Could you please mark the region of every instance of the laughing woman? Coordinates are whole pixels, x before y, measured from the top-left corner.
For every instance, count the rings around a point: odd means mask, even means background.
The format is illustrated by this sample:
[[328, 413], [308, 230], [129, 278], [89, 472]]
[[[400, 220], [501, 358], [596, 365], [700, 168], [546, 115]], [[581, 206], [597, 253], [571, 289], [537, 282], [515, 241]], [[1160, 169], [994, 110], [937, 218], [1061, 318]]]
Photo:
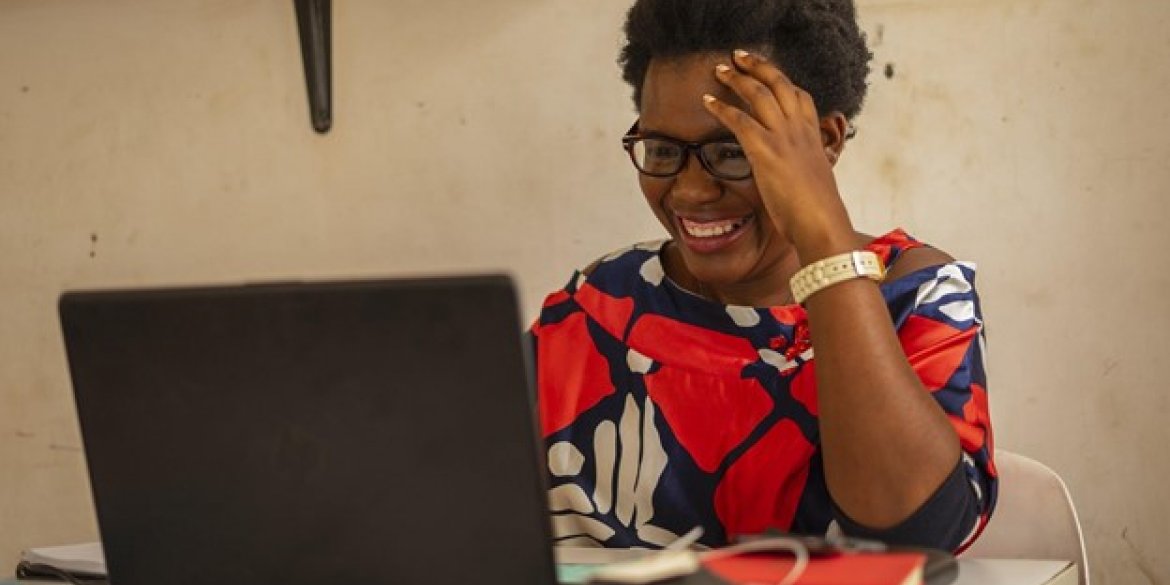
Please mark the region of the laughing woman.
[[968, 545], [989, 518], [997, 494], [983, 363], [982, 321], [974, 285], [974, 268], [895, 229], [877, 237], [855, 232], [833, 175], [863, 101], [870, 56], [851, 0], [638, 0], [628, 13], [620, 62], [639, 116], [621, 143], [631, 156], [644, 197], [670, 238], [615, 252], [574, 275], [565, 288], [549, 296], [533, 332], [537, 349], [539, 407], [549, 466], [555, 535], [561, 543], [618, 547], [661, 547], [697, 525], [704, 529], [703, 543], [713, 546], [770, 529], [809, 534], [837, 533], [956, 550]]

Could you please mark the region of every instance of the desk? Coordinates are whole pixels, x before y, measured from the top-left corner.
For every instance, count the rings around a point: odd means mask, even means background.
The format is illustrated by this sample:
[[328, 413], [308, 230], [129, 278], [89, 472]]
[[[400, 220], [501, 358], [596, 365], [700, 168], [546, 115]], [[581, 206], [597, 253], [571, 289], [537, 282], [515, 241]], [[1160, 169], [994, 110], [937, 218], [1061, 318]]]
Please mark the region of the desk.
[[[958, 558], [959, 575], [952, 585], [1078, 585], [1079, 576], [1075, 563], [1055, 560], [991, 559]], [[629, 560], [645, 556], [646, 550], [569, 547], [553, 547], [557, 562], [567, 564], [596, 564]], [[561, 578], [567, 583], [580, 583], [583, 577], [587, 576], [588, 571], [565, 571], [562, 565]]]
[[1043, 560], [995, 559], [959, 559], [959, 577], [953, 585], [975, 585], [979, 584], [996, 585], [1077, 585], [1079, 577], [1076, 564], [1065, 561]]
[[[1001, 559], [959, 559], [959, 577], [952, 585], [1077, 585], [1078, 577], [1075, 564], [1065, 561]], [[43, 584], [51, 582], [20, 580], [0, 581], [0, 585]]]

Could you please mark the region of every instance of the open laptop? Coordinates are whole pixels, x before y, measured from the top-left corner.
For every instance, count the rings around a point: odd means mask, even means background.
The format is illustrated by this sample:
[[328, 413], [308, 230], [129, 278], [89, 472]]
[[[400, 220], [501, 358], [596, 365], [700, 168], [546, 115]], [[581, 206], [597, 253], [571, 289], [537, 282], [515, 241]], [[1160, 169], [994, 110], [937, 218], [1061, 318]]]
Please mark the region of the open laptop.
[[545, 490], [515, 296], [510, 279], [500, 276], [65, 293], [60, 300], [60, 313], [109, 577], [113, 585], [248, 585], [433, 584], [539, 585], [555, 583]]

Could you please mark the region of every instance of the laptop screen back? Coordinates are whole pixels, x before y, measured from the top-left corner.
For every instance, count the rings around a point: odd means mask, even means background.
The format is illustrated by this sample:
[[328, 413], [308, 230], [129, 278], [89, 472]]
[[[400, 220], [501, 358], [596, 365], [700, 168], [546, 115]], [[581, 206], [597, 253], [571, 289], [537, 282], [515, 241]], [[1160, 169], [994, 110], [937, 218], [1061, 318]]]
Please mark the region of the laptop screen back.
[[60, 310], [95, 502], [111, 580], [115, 585], [389, 584], [537, 584], [554, 582], [545, 494], [513, 288], [505, 276], [75, 293], [62, 295]]

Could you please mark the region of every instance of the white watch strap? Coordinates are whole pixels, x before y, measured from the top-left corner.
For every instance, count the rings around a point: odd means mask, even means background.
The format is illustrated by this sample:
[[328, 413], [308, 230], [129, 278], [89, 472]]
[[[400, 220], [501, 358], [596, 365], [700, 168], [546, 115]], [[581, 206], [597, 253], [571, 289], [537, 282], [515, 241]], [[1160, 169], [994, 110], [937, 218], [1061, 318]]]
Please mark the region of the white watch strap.
[[853, 251], [823, 259], [809, 264], [796, 273], [789, 282], [795, 302], [803, 304], [806, 299], [820, 290], [845, 281], [863, 277], [878, 281], [884, 279], [884, 268], [876, 253], [869, 251]]

